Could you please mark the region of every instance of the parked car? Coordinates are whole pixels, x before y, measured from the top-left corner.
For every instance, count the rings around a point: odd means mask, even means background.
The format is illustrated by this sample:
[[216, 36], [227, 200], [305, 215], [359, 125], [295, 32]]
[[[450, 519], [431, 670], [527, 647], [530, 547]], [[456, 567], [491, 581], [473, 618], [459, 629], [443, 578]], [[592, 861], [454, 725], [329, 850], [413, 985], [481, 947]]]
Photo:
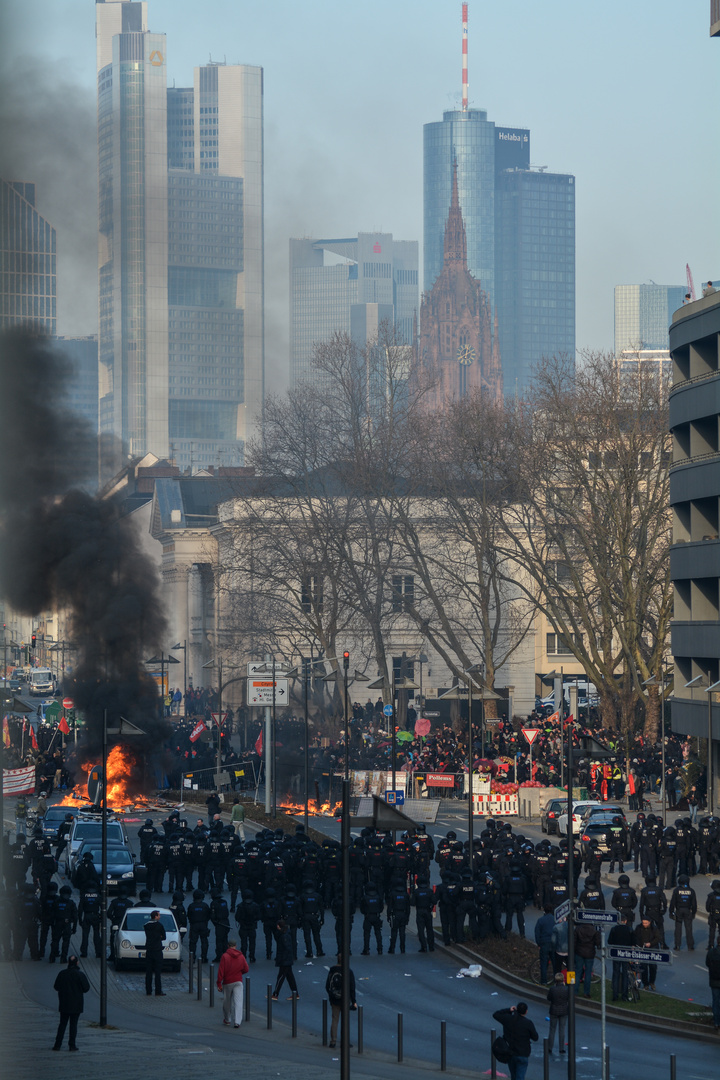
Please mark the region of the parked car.
[[[121, 886], [125, 886], [129, 894], [135, 895], [136, 890], [135, 857], [128, 847], [120, 844], [107, 844], [107, 884], [109, 892], [118, 892]], [[86, 853], [90, 853], [95, 868], [101, 877], [102, 871], [102, 846], [96, 839], [82, 842], [72, 859], [70, 878], [73, 884], [77, 887], [77, 871]]]
[[625, 820], [625, 813], [622, 807], [613, 803], [606, 802], [602, 803], [594, 804], [587, 807], [583, 816], [583, 821], [586, 822], [596, 815], [601, 815], [620, 816]]
[[[573, 802], [573, 822], [572, 831], [574, 835], [577, 835], [584, 816], [585, 810], [589, 807], [603, 805], [596, 799], [594, 800], [586, 800]], [[568, 833], [567, 818], [567, 808], [558, 819], [558, 833], [566, 837]]]
[[173, 971], [181, 971], [182, 933], [171, 910], [152, 906], [132, 907], [126, 911], [119, 927], [113, 927], [111, 931], [115, 934], [114, 963], [116, 970], [132, 966], [145, 968], [145, 939], [144, 926], [150, 919], [151, 912], [157, 910], [160, 915], [160, 920], [166, 931], [166, 937], [163, 947], [163, 966]]
[[598, 847], [602, 853], [604, 859], [609, 858], [609, 846], [607, 838], [608, 830], [622, 835], [624, 840], [624, 849], [626, 859], [630, 856], [631, 847], [629, 830], [623, 818], [620, 825], [616, 824], [619, 814], [593, 814], [583, 825], [580, 831], [579, 839], [582, 856], [586, 857], [592, 839], [598, 840]]
[[[69, 877], [73, 868], [73, 859], [81, 845], [85, 841], [94, 841], [99, 847], [102, 836], [102, 822], [100, 814], [84, 811], [79, 811], [70, 834], [66, 851], [65, 875]], [[109, 844], [117, 844], [125, 847], [130, 850], [129, 840], [124, 825], [111, 814], [108, 814], [107, 831], [107, 839]]]
[[67, 814], [70, 813], [75, 817], [78, 813], [77, 809], [66, 805], [53, 805], [48, 808], [45, 815], [41, 820], [43, 836], [50, 841], [55, 841], [57, 838], [59, 826], [64, 821]]
[[567, 807], [567, 800], [562, 798], [557, 798], [549, 800], [541, 814], [541, 831], [550, 834], [556, 834], [558, 830], [558, 820], [560, 816]]

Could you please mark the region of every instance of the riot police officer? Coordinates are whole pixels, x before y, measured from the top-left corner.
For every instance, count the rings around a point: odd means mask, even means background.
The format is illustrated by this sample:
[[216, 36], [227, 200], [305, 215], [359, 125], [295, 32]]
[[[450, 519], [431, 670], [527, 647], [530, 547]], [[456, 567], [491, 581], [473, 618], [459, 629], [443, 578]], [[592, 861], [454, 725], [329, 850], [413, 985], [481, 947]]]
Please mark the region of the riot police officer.
[[429, 881], [429, 877], [423, 875], [418, 877], [416, 885], [411, 895], [411, 904], [415, 907], [416, 915], [416, 925], [417, 933], [420, 944], [419, 952], [434, 951], [434, 931], [432, 921], [432, 916], [435, 904], [435, 895], [434, 890]]
[[373, 883], [369, 883], [365, 889], [360, 904], [360, 910], [364, 917], [363, 922], [363, 955], [369, 955], [370, 937], [371, 931], [374, 931], [378, 955], [382, 954], [383, 949], [382, 942], [382, 914], [384, 906], [383, 900], [378, 891], [377, 886]]
[[201, 959], [204, 964], [208, 958], [209, 925], [211, 914], [209, 905], [204, 900], [205, 894], [202, 890], [198, 889], [193, 892], [193, 899], [187, 908], [187, 921], [189, 929], [189, 954], [195, 958], [198, 939], [201, 945]]
[[78, 923], [78, 909], [72, 898], [72, 890], [69, 885], [60, 887], [59, 894], [56, 900], [53, 914], [51, 947], [49, 962], [54, 963], [59, 951], [63, 963], [67, 962], [69, 945], [72, 934], [76, 932]]
[[241, 945], [241, 950], [251, 964], [256, 960], [256, 938], [257, 924], [260, 917], [260, 908], [249, 889], [242, 893], [241, 903], [237, 905], [235, 913]]
[[101, 893], [100, 886], [89, 879], [83, 887], [78, 908], [78, 918], [82, 928], [81, 949], [80, 954], [82, 958], [87, 957], [90, 932], [92, 931], [94, 952], [96, 957], [101, 957], [102, 945], [100, 932], [101, 910]]
[[678, 878], [678, 884], [672, 894], [669, 909], [670, 918], [675, 921], [674, 951], [679, 951], [681, 947], [683, 926], [685, 927], [686, 941], [688, 950], [694, 951], [693, 921], [697, 911], [697, 900], [695, 892], [689, 884], [689, 876], [681, 873]]
[[390, 942], [388, 950], [391, 954], [395, 952], [395, 946], [399, 935], [400, 949], [401, 954], [405, 952], [406, 930], [410, 914], [410, 900], [405, 881], [400, 875], [393, 879], [388, 896], [387, 911], [390, 928]]

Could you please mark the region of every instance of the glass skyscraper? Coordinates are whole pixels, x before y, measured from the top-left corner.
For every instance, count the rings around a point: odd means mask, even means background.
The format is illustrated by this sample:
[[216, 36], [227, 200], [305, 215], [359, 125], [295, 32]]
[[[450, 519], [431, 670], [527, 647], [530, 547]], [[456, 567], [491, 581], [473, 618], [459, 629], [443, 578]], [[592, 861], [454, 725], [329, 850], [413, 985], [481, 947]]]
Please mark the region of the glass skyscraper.
[[614, 291], [615, 356], [619, 357], [624, 350], [667, 350], [669, 346], [669, 328], [673, 313], [682, 306], [686, 288], [682, 286], [663, 286], [650, 283], [638, 285], [617, 285]]
[[35, 183], [0, 180], [0, 271], [2, 275], [0, 291], [0, 329], [16, 326], [32, 326], [35, 330], [53, 335], [56, 331], [56, 231], [39, 213], [35, 207]]
[[147, 32], [147, 5], [133, 0], [96, 0], [98, 68], [98, 135], [100, 198], [99, 243], [99, 354], [100, 431], [115, 434], [127, 453], [173, 456], [179, 465], [241, 464], [246, 439], [261, 428], [264, 387], [264, 330], [262, 70], [254, 66], [209, 64], [195, 69], [193, 87], [167, 88], [165, 35]]
[[428, 293], [442, 269], [444, 230], [451, 198], [453, 162], [457, 161], [459, 199], [466, 231], [468, 270], [480, 282], [498, 316], [500, 350], [505, 394], [521, 392], [528, 386], [534, 364], [547, 354], [575, 354], [575, 220], [574, 177], [536, 170], [530, 167], [530, 132], [526, 129], [501, 127], [488, 120], [484, 109], [445, 111], [442, 121], [424, 125], [424, 289]]
[[414, 241], [395, 241], [390, 233], [359, 233], [357, 237], [337, 239], [290, 239], [290, 340], [291, 384], [315, 379], [312, 364], [314, 345], [328, 340], [335, 331], [352, 334], [360, 348], [366, 345], [383, 318], [393, 323], [400, 341], [411, 346], [414, 323], [418, 308], [418, 243]]

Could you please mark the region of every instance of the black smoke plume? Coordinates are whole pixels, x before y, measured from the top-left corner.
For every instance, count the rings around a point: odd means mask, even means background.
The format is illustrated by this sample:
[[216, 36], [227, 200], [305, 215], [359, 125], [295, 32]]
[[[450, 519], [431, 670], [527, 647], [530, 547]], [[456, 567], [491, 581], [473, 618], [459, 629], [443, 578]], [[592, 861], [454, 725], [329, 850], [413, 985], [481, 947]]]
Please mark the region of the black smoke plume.
[[159, 716], [158, 689], [142, 663], [159, 647], [165, 627], [156, 568], [143, 549], [132, 519], [122, 515], [120, 502], [91, 494], [81, 486], [97, 467], [97, 437], [88, 422], [68, 409], [69, 362], [45, 340], [19, 331], [9, 331], [0, 340], [0, 480], [0, 590], [11, 606], [30, 616], [55, 607], [69, 614], [70, 636], [76, 651], [72, 679], [63, 687], [86, 717], [88, 749], [99, 749], [104, 709], [112, 727], [121, 715], [147, 733], [144, 740], [132, 744], [146, 753], [159, 744], [167, 730]]

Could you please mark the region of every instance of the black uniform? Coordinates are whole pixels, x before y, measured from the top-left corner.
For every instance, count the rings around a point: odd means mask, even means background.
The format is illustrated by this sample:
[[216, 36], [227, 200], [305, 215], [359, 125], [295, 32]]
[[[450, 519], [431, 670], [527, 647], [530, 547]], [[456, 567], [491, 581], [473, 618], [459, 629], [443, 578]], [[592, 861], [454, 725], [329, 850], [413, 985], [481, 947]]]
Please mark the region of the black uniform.
[[14, 951], [14, 960], [19, 961], [22, 957], [26, 941], [27, 942], [32, 960], [39, 960], [38, 931], [42, 914], [40, 902], [36, 896], [32, 885], [26, 885], [23, 890], [15, 899], [15, 916], [13, 937]]
[[388, 898], [387, 912], [391, 930], [390, 937], [389, 953], [394, 953], [397, 939], [399, 934], [400, 953], [405, 953], [406, 929], [410, 914], [410, 899], [404, 881], [398, 880], [391, 885]]
[[247, 891], [242, 894], [242, 902], [237, 905], [235, 914], [240, 938], [241, 950], [251, 963], [256, 961], [256, 940], [257, 924], [260, 917], [260, 907], [255, 901], [252, 893]]
[[77, 930], [78, 920], [78, 909], [71, 896], [71, 890], [69, 886], [63, 886], [55, 903], [53, 916], [51, 950], [48, 962], [53, 963], [60, 952], [62, 962], [66, 963], [71, 935]]
[[211, 920], [215, 929], [215, 953], [214, 962], [218, 963], [227, 947], [230, 925], [230, 916], [228, 904], [220, 892], [215, 890], [210, 904]]
[[383, 900], [375, 884], [369, 884], [366, 888], [360, 903], [360, 910], [364, 917], [363, 922], [363, 955], [369, 955], [370, 936], [372, 930], [375, 935], [378, 954], [382, 954], [382, 924]]
[[102, 950], [102, 944], [100, 931], [101, 915], [101, 891], [98, 885], [88, 882], [82, 892], [78, 912], [79, 921], [82, 928], [81, 949], [80, 953], [81, 957], [87, 957], [90, 932], [92, 931], [94, 952], [96, 957], [100, 957]]
[[199, 938], [201, 946], [201, 959], [204, 964], [208, 958], [209, 926], [211, 914], [210, 908], [203, 898], [204, 894], [200, 891], [196, 890], [193, 900], [187, 907], [187, 921], [189, 929], [189, 952], [191, 956], [196, 956], [197, 943]]
[[426, 878], [419, 878], [416, 886], [411, 895], [411, 904], [416, 908], [416, 926], [421, 952], [434, 951], [434, 931], [432, 921], [432, 915], [435, 903], [435, 891]]
[[300, 909], [301, 923], [306, 949], [306, 957], [311, 959], [313, 955], [312, 948], [314, 943], [317, 956], [320, 957], [324, 955], [320, 933], [320, 929], [324, 919], [322, 901], [319, 890], [313, 886], [307, 885], [300, 898]]
[[674, 950], [679, 951], [681, 947], [683, 926], [685, 927], [687, 947], [691, 952], [694, 948], [693, 921], [697, 911], [697, 900], [695, 892], [688, 884], [687, 876], [681, 875], [679, 879], [679, 883], [672, 894], [669, 908], [670, 918], [675, 921]]

